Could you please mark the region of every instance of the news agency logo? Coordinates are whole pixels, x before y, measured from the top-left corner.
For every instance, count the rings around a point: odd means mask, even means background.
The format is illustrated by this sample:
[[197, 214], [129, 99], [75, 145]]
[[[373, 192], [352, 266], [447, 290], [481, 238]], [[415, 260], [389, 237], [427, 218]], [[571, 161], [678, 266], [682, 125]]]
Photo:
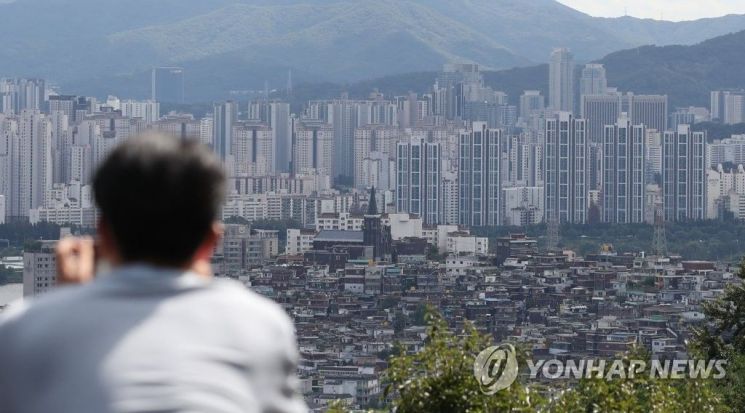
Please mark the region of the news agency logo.
[[474, 375], [479, 383], [481, 392], [487, 395], [492, 395], [509, 387], [516, 380], [518, 373], [518, 365], [514, 346], [510, 344], [501, 344], [503, 345], [489, 347], [479, 353], [474, 362]]
[[[556, 359], [536, 360], [528, 359], [526, 366], [530, 380], [543, 379], [589, 379], [593, 378], [609, 380], [624, 379], [632, 379], [638, 375], [648, 375], [650, 379], [704, 379], [711, 378], [718, 380], [726, 377], [727, 360], [703, 360], [687, 359], [665, 360], [630, 360], [618, 359], [612, 360], [596, 359], [560, 360]], [[481, 392], [487, 395], [492, 395], [511, 386], [518, 376], [519, 371], [515, 348], [511, 343], [488, 347], [479, 353], [474, 361], [473, 372], [479, 384]]]

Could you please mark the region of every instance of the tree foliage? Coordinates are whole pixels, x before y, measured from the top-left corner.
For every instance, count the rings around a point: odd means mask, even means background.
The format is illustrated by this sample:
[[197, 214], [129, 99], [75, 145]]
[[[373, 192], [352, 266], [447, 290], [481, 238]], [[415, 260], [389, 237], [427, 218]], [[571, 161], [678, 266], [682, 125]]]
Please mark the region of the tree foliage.
[[469, 323], [457, 334], [450, 331], [444, 319], [433, 311], [427, 314], [428, 328], [428, 338], [423, 350], [416, 354], [393, 357], [385, 376], [388, 383], [385, 395], [392, 395], [397, 413], [469, 412], [478, 413], [509, 411], [518, 412], [532, 412], [541, 405], [542, 400], [537, 393], [522, 385], [517, 381], [508, 389], [493, 395], [483, 394], [473, 372], [473, 366], [476, 355], [491, 344], [491, 339], [482, 335]]
[[[576, 383], [558, 382], [548, 387], [523, 383], [519, 378], [508, 388], [493, 395], [484, 395], [473, 372], [474, 360], [480, 352], [493, 344], [490, 337], [482, 335], [470, 324], [466, 323], [462, 331], [452, 332], [442, 317], [430, 310], [427, 314], [428, 338], [423, 349], [417, 354], [401, 354], [390, 359], [390, 365], [383, 378], [387, 384], [385, 393], [398, 413], [437, 413], [466, 412], [483, 413], [536, 411], [555, 413], [573, 412], [678, 413], [696, 413], [742, 411], [742, 409], [730, 409], [725, 398], [711, 379], [663, 379], [649, 376], [648, 372], [609, 378], [585, 378]], [[627, 371], [631, 360], [650, 360], [645, 350], [637, 349], [622, 357]], [[526, 351], [518, 350], [519, 365], [525, 366]], [[730, 385], [738, 386], [745, 380], [745, 376], [741, 375]], [[554, 395], [548, 398], [543, 395]]]
[[745, 411], [745, 354], [745, 260], [743, 260], [738, 273], [739, 283], [727, 286], [721, 296], [716, 299], [703, 303], [703, 311], [706, 317], [707, 323], [703, 326], [694, 329], [694, 338], [691, 347], [698, 356], [713, 359], [727, 359], [727, 375], [725, 379], [717, 383], [727, 404], [732, 407], [733, 411]]
[[[679, 254], [687, 259], [710, 260], [729, 262], [737, 262], [745, 245], [740, 245], [741, 239], [745, 239], [745, 222], [731, 221], [705, 220], [707, 221], [677, 222], [667, 222], [666, 227], [668, 250], [672, 253]], [[646, 224], [634, 224], [616, 225], [610, 224], [576, 225], [563, 224], [559, 231], [561, 247], [574, 250], [581, 255], [597, 252], [602, 244], [612, 244], [617, 252], [623, 253], [628, 252], [652, 251], [654, 226]], [[546, 227], [542, 224], [523, 227], [485, 227], [473, 228], [472, 232], [477, 235], [489, 237], [491, 245], [496, 237], [504, 237], [511, 233], [525, 233], [529, 236], [538, 238], [541, 243], [545, 241]]]
[[32, 224], [22, 221], [12, 221], [4, 224], [0, 224], [0, 239], [8, 240], [11, 246], [21, 247], [28, 241], [49, 240], [58, 239], [60, 232], [60, 225], [44, 222], [36, 224]]
[[[664, 379], [650, 376], [647, 370], [638, 374], [626, 374], [622, 377], [604, 378], [584, 378], [574, 387], [561, 393], [552, 402], [547, 410], [552, 413], [581, 412], [668, 413], [717, 413], [730, 411], [722, 397], [715, 389], [711, 379]], [[635, 349], [623, 357], [625, 371], [629, 371], [631, 360], [646, 360], [648, 364], [650, 360], [649, 354], [644, 349]]]
[[710, 143], [715, 139], [724, 139], [729, 137], [734, 134], [745, 134], [745, 123], [740, 123], [731, 125], [715, 122], [703, 122], [693, 125], [693, 131], [703, 131], [707, 132], [707, 137]]

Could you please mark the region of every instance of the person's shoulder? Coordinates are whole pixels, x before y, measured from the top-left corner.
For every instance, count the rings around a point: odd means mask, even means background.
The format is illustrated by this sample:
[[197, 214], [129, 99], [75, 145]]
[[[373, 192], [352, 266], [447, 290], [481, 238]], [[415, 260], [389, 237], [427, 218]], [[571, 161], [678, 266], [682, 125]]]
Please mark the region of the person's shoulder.
[[214, 294], [215, 309], [220, 308], [222, 320], [237, 331], [246, 331], [250, 330], [252, 335], [259, 331], [271, 335], [280, 341], [291, 340], [295, 335], [295, 329], [291, 318], [279, 304], [251, 290], [237, 281], [226, 279], [216, 279], [209, 283]]
[[290, 318], [281, 306], [275, 302], [253, 291], [236, 281], [227, 279], [215, 279], [211, 284], [212, 290], [219, 294], [219, 298], [225, 305], [230, 306], [244, 314], [259, 314], [263, 317], [274, 319], [275, 321], [290, 322]]
[[8, 326], [15, 324], [23, 324], [28, 319], [32, 319], [39, 316], [43, 317], [56, 314], [60, 314], [60, 311], [78, 303], [87, 295], [91, 294], [92, 286], [84, 285], [86, 286], [65, 286], [35, 297], [28, 297], [10, 304], [6, 310], [0, 316], [0, 328], [8, 329]]
[[22, 299], [18, 299], [8, 304], [2, 313], [0, 313], [0, 330], [4, 326], [9, 324], [13, 322], [24, 315], [28, 307], [28, 303]]

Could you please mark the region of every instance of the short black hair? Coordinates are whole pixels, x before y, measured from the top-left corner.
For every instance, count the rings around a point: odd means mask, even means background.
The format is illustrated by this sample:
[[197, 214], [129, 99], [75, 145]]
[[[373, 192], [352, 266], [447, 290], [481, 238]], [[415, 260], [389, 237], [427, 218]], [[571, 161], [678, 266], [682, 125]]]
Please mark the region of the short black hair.
[[140, 262], [166, 266], [182, 266], [188, 263], [209, 232], [220, 211], [225, 195], [225, 175], [221, 163], [209, 149], [197, 141], [158, 134], [147, 134], [126, 140], [112, 151], [98, 169], [92, 181], [95, 201], [101, 212], [101, 219], [109, 227], [123, 262]]

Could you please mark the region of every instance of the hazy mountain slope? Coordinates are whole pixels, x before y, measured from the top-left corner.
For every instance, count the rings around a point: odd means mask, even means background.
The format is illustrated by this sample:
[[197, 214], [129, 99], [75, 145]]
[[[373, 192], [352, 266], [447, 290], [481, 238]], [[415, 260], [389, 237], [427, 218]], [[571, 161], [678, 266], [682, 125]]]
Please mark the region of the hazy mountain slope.
[[142, 26], [166, 24], [205, 13], [231, 0], [209, 0], [203, 1], [177, 0], [18, 0], [9, 4], [0, 4], [0, 38], [2, 42], [0, 49], [0, 75], [43, 76], [58, 81], [94, 76], [121, 71], [123, 62], [130, 60], [152, 62], [152, 57], [144, 50], [113, 50], [104, 37], [110, 33]]
[[353, 81], [398, 73], [433, 71], [446, 61], [475, 61], [487, 68], [499, 69], [545, 62], [552, 47], [569, 46], [580, 61], [589, 61], [614, 51], [649, 44], [691, 44], [713, 36], [745, 29], [745, 16], [733, 16], [689, 22], [675, 23], [629, 18], [609, 19], [594, 18], [551, 0], [129, 0], [18, 0], [8, 4], [0, 3], [0, 39], [0, 75], [44, 76], [69, 91], [102, 95], [111, 92], [139, 98], [148, 87], [146, 73], [153, 65], [176, 64], [187, 68], [187, 95], [198, 100], [224, 97], [229, 90], [261, 88], [266, 80], [275, 86], [284, 84], [288, 68], [292, 70], [296, 82]]
[[[624, 91], [632, 91], [639, 94], [669, 94], [671, 107], [692, 105], [709, 106], [709, 91], [724, 88], [745, 88], [745, 30], [735, 33], [721, 36], [690, 46], [646, 46], [613, 53], [599, 60], [606, 67], [609, 85]], [[526, 89], [536, 89], [547, 95], [548, 83], [548, 66], [544, 64], [499, 71], [488, 71], [484, 73], [485, 82], [493, 88], [507, 92], [513, 105], [517, 103], [517, 98]], [[437, 72], [427, 72], [388, 76], [356, 83], [343, 87], [324, 87], [334, 91], [347, 90], [357, 96], [363, 96], [373, 89], [378, 89], [389, 94], [402, 94], [409, 91], [426, 92], [433, 83]], [[301, 90], [315, 90], [311, 85], [305, 85]]]
[[326, 5], [292, 5], [284, 7], [270, 7], [233, 4], [207, 14], [172, 24], [140, 29], [114, 34], [108, 38], [115, 47], [138, 45], [152, 50], [160, 62], [178, 63], [201, 59], [211, 55], [232, 54], [239, 56], [248, 64], [282, 64], [289, 68], [298, 67], [335, 79], [358, 79], [387, 73], [430, 68], [452, 60], [477, 61], [488, 67], [502, 67], [530, 63], [527, 59], [517, 57], [489, 37], [418, 4], [404, 0], [383, 0], [374, 2], [337, 3]]
[[613, 53], [600, 60], [607, 68], [609, 83], [624, 90], [631, 90], [641, 93], [668, 93], [672, 102], [679, 105], [690, 104], [709, 106], [709, 93], [712, 89], [736, 87], [745, 89], [745, 30], [736, 33], [714, 38], [692, 46], [644, 47]]
[[595, 27], [609, 31], [629, 42], [630, 46], [649, 45], [663, 46], [668, 45], [692, 45], [711, 38], [745, 29], [745, 15], [728, 15], [722, 17], [701, 19], [693, 21], [673, 22], [626, 17], [616, 18], [593, 18], [592, 22]]
[[647, 43], [631, 43], [614, 33], [598, 28], [594, 23], [594, 18], [551, 0], [516, 1], [512, 0], [417, 0], [452, 18], [478, 28], [481, 32], [498, 40], [516, 53], [537, 62], [546, 61], [552, 49], [561, 46], [571, 47], [579, 59], [591, 59], [633, 45], [638, 45]]

